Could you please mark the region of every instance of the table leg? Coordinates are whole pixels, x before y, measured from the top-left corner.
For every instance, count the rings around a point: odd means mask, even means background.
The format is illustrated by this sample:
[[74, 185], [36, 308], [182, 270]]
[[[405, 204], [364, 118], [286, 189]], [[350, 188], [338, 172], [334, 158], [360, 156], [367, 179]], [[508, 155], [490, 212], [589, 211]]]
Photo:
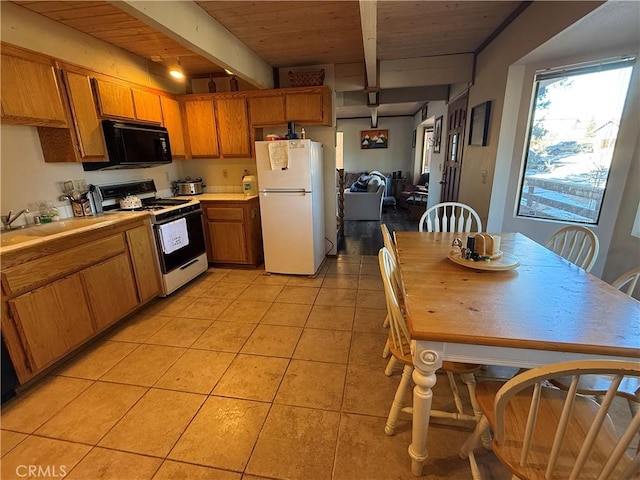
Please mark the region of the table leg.
[[415, 384], [413, 396], [412, 441], [408, 451], [412, 461], [412, 473], [416, 476], [422, 476], [424, 464], [428, 457], [427, 446], [427, 439], [432, 398], [432, 389], [436, 382], [436, 371], [442, 366], [442, 352], [432, 348], [425, 348], [418, 342], [412, 342], [414, 369], [412, 377]]

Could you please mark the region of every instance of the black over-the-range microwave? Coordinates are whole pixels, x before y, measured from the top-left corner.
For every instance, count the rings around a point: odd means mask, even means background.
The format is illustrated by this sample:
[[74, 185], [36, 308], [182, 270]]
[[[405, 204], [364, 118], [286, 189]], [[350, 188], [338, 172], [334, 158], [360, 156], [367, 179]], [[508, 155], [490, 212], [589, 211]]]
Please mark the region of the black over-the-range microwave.
[[108, 120], [102, 120], [102, 126], [108, 157], [108, 162], [83, 162], [83, 167], [85, 171], [149, 167], [171, 163], [172, 159], [169, 138], [167, 129], [163, 127]]

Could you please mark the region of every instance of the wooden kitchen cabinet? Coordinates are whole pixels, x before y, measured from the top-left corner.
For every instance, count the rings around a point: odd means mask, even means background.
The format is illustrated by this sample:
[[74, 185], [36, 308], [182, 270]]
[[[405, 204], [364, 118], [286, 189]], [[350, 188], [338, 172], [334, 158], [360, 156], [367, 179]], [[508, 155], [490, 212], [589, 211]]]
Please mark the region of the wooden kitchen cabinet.
[[167, 96], [161, 96], [161, 104], [162, 108], [163, 124], [168, 131], [172, 157], [177, 158], [185, 158], [186, 151], [185, 146], [184, 133], [182, 123], [182, 116], [180, 110], [179, 102]]
[[3, 44], [0, 62], [1, 80], [2, 88], [0, 101], [2, 122], [25, 125], [41, 126], [64, 127], [68, 126], [68, 121], [53, 62], [51, 58], [28, 52]]
[[133, 100], [132, 89], [128, 86], [94, 78], [93, 80], [100, 114], [104, 117], [117, 117], [127, 119], [135, 119], [135, 113]]
[[76, 133], [79, 153], [80, 158], [84, 161], [88, 161], [94, 159], [101, 161], [105, 161], [107, 157], [103, 134], [91, 87], [91, 80], [87, 75], [76, 73], [69, 71], [64, 71], [65, 88], [69, 99], [72, 114]]
[[102, 117], [113, 118], [113, 117], [130, 120], [160, 124], [162, 123], [162, 113], [160, 97], [158, 94], [144, 90], [130, 87], [129, 85], [110, 81], [99, 78], [93, 78], [93, 82], [98, 103], [99, 112]]
[[214, 102], [210, 99], [202, 100], [188, 100], [184, 101], [185, 124], [187, 133], [187, 149], [188, 153], [187, 158], [208, 158], [217, 157], [220, 155], [216, 130], [216, 121], [214, 111]]
[[162, 113], [160, 96], [157, 94], [137, 89], [132, 89], [134, 107], [135, 111], [135, 119], [137, 120], [151, 122], [161, 124], [163, 120]]
[[247, 115], [247, 100], [243, 98], [224, 98], [214, 100], [217, 123], [217, 129], [220, 145], [220, 153], [222, 157], [249, 157], [251, 152], [250, 148], [248, 116]]
[[159, 282], [160, 274], [156, 258], [154, 241], [152, 232], [150, 227], [146, 224], [139, 227], [130, 229], [126, 231], [126, 239], [131, 260], [138, 294], [139, 301], [143, 303], [157, 296], [160, 292], [160, 284]]
[[50, 239], [45, 243], [1, 253], [2, 269], [0, 277], [2, 282], [2, 329], [5, 342], [21, 384], [33, 377], [88, 340], [134, 311], [141, 305], [155, 297], [160, 292], [160, 278], [149, 218], [128, 219], [97, 229]]
[[250, 119], [252, 127], [275, 125], [283, 125], [290, 121], [299, 122], [304, 125], [321, 125], [332, 126], [332, 100], [330, 88], [323, 86], [316, 87], [305, 87], [287, 88], [246, 92], [246, 96], [249, 103]]
[[322, 92], [316, 93], [290, 93], [286, 94], [286, 110], [285, 114], [288, 121], [321, 123], [323, 118], [323, 103]]
[[282, 125], [287, 122], [285, 114], [285, 95], [275, 95], [266, 97], [248, 97], [251, 124], [255, 126]]
[[[138, 303], [134, 281], [128, 255], [123, 253], [104, 262], [81, 271], [81, 276], [86, 289], [94, 319], [96, 331], [100, 331], [116, 322], [135, 308]], [[105, 296], [105, 289], [109, 289], [109, 294]]]
[[35, 372], [40, 371], [82, 343], [93, 335], [94, 331], [88, 304], [84, 296], [81, 278], [79, 274], [75, 274], [45, 286], [22, 295], [8, 302], [19, 330], [23, 336], [23, 342], [29, 362]]
[[263, 253], [260, 220], [259, 201], [257, 197], [246, 201], [201, 201], [206, 220], [206, 241], [208, 262], [216, 264], [234, 264], [254, 266], [259, 266], [263, 260]]

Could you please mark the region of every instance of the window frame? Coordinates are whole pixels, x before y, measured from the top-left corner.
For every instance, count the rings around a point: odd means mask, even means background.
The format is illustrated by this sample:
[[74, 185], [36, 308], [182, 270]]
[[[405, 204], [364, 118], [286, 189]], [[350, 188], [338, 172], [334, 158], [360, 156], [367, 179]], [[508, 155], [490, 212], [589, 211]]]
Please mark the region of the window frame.
[[526, 215], [520, 213], [527, 174], [527, 166], [531, 149], [531, 143], [539, 91], [541, 82], [556, 78], [567, 78], [588, 73], [599, 72], [631, 67], [629, 82], [626, 95], [621, 109], [619, 122], [622, 122], [632, 88], [633, 79], [638, 65], [636, 55], [626, 55], [617, 57], [590, 61], [585, 63], [559, 66], [559, 67], [541, 69], [534, 72], [532, 83], [532, 93], [530, 98], [521, 164], [521, 169], [515, 198], [514, 217], [521, 220], [532, 220], [553, 223], [584, 225], [595, 227], [599, 226], [611, 175], [620, 131], [616, 132], [616, 138], [611, 155], [611, 162], [609, 166], [596, 218], [594, 222], [563, 218], [556, 218], [544, 216]]

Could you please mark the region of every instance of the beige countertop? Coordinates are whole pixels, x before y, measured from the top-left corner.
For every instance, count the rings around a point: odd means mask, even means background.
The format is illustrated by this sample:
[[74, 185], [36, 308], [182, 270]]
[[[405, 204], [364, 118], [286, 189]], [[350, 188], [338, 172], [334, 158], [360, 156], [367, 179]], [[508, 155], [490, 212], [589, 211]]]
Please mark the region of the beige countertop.
[[57, 239], [89, 231], [108, 227], [121, 222], [138, 218], [145, 218], [149, 216], [148, 211], [141, 211], [139, 212], [117, 212], [88, 217], [73, 217], [49, 223], [44, 223], [39, 225], [35, 225], [4, 232], [0, 233], [0, 254], [9, 252], [47, 242]]
[[247, 196], [242, 193], [204, 193], [199, 195], [187, 196], [181, 196], [177, 198], [193, 198], [199, 201], [236, 201], [234, 202], [243, 201], [248, 201], [258, 197], [257, 195]]

